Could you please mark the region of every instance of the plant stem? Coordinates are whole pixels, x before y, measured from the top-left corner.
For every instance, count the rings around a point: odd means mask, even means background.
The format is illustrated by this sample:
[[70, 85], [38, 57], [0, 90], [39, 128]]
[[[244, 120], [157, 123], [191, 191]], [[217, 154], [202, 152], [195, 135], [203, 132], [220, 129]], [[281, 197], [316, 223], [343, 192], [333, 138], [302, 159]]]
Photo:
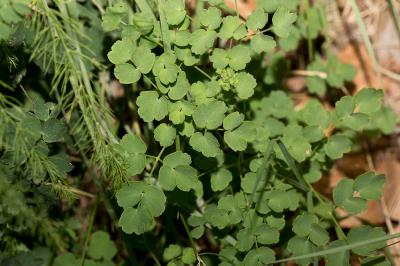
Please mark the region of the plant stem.
[[151, 170], [149, 174], [151, 176], [152, 176], [157, 166], [159, 161], [160, 161], [162, 155], [166, 148], [164, 147], [163, 147], [155, 159], [155, 161]]
[[209, 75], [207, 73], [197, 66], [195, 66], [193, 67], [206, 77], [211, 80], [212, 80], [212, 77]]
[[96, 200], [89, 218], [88, 226], [85, 238], [84, 246], [81, 257], [81, 266], [85, 265], [84, 264], [86, 254], [90, 237], [93, 226], [94, 220], [96, 213], [99, 200], [96, 197]]

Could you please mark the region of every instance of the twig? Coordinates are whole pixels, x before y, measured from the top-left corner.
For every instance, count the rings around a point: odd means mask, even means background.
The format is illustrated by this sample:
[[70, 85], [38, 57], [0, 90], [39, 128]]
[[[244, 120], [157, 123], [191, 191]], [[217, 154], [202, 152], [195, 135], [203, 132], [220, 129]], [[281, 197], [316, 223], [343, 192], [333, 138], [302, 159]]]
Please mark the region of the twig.
[[293, 69], [292, 74], [299, 76], [314, 77], [318, 77], [322, 79], [326, 79], [327, 77], [327, 73], [319, 71], [303, 70], [294, 70]]

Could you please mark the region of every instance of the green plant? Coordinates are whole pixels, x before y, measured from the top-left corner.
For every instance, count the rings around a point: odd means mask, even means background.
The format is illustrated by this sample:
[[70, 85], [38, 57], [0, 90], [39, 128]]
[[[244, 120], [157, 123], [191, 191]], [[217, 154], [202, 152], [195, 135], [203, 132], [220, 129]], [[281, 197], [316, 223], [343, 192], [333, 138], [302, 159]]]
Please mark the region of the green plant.
[[[290, 9], [282, 5], [266, 10], [260, 7], [244, 23], [235, 15], [222, 16], [221, 10], [213, 6], [198, 9], [196, 15], [199, 22], [193, 31], [183, 1], [157, 1], [158, 14], [139, 6], [139, 10], [128, 17], [129, 7], [122, 2], [108, 9], [102, 23], [108, 29], [108, 17], [117, 8], [122, 23], [113, 25], [112, 29], [122, 29], [121, 39], [114, 43], [108, 55], [109, 60], [115, 64], [114, 75], [124, 84], [138, 83], [140, 87], [137, 103], [139, 116], [147, 123], [154, 123], [154, 138], [162, 148], [150, 172], [144, 171], [145, 163], [139, 163], [148, 183], [133, 183], [117, 192], [118, 203], [124, 210], [119, 222], [125, 232], [141, 234], [155, 226], [152, 216], [158, 217], [164, 210], [165, 198], [160, 189], [165, 191], [193, 193], [198, 200], [211, 191], [218, 194], [186, 211], [181, 210], [184, 216], [190, 215], [188, 222], [192, 229], [190, 238], [201, 239], [206, 231], [212, 232], [223, 248], [219, 256], [228, 266], [244, 259], [245, 265], [272, 263], [275, 259], [274, 246], [294, 255], [303, 255], [336, 243], [328, 244], [335, 239], [351, 241], [352, 231], [347, 238], [338, 225], [334, 210], [335, 206], [341, 207], [353, 214], [365, 210], [367, 200], [379, 199], [384, 178], [370, 173], [360, 176], [354, 181], [344, 178], [334, 190], [334, 204], [313, 189], [312, 184], [319, 180], [331, 161], [339, 158], [351, 151], [356, 144], [354, 137], [362, 130], [385, 130], [377, 125], [373, 117], [385, 111], [381, 104], [382, 91], [373, 89], [362, 90], [353, 97], [345, 96], [338, 101], [334, 110], [328, 112], [318, 100], [310, 99], [304, 107], [296, 111], [288, 94], [280, 90], [271, 90], [256, 77], [251, 67], [274, 67], [262, 64], [262, 59], [270, 54], [279, 42], [291, 37], [290, 30], [296, 20], [295, 5]], [[309, 71], [321, 71], [325, 77], [309, 77], [310, 92], [325, 94], [327, 85], [340, 88], [355, 75], [351, 66], [341, 64], [331, 55], [325, 68], [320, 58], [309, 67]], [[138, 136], [126, 135], [120, 144], [123, 150], [120, 154], [129, 160], [129, 153], [144, 159], [146, 149]], [[285, 248], [279, 236], [282, 230], [293, 233]], [[146, 196], [143, 186], [156, 186], [157, 196]], [[316, 38], [320, 29], [311, 28], [313, 33], [303, 30], [309, 38]], [[329, 224], [337, 229], [336, 237], [329, 236]], [[307, 18], [319, 16], [315, 10], [308, 9]], [[269, 16], [272, 12], [272, 25], [264, 31]], [[179, 256], [178, 246], [170, 246], [175, 251], [173, 257]], [[158, 163], [162, 164], [157, 175], [154, 171]], [[376, 229], [365, 227], [366, 235]], [[124, 209], [138, 203], [138, 209]], [[298, 261], [307, 265], [312, 259]], [[210, 61], [212, 68], [202, 69]], [[271, 81], [277, 81], [277, 77], [272, 73]], [[228, 256], [224, 250], [231, 250]]]
[[[336, 208], [341, 208], [351, 215], [365, 211], [368, 201], [381, 198], [384, 176], [368, 172], [353, 179], [343, 178], [335, 188], [331, 199], [317, 191], [313, 185], [329, 172], [334, 162], [348, 153], [361, 149], [360, 135], [377, 136], [393, 132], [397, 120], [392, 109], [382, 105], [383, 90], [368, 87], [352, 95], [343, 93], [346, 84], [354, 78], [355, 68], [338, 61], [329, 47], [329, 37], [324, 47], [316, 47], [316, 38], [327, 31], [323, 4], [309, 5], [308, 1], [261, 1], [248, 19], [226, 7], [223, 0], [198, 1], [196, 8], [189, 11], [183, 0], [156, 0], [114, 1], [109, 7], [105, 1], [71, 2], [38, 0], [31, 3], [29, 11], [33, 13], [21, 35], [32, 64], [37, 67], [41, 82], [26, 82], [30, 89], [35, 85], [43, 89], [42, 94], [57, 103], [48, 103], [36, 93], [25, 93], [20, 104], [8, 93], [0, 94], [0, 193], [0, 224], [14, 225], [0, 234], [0, 245], [7, 250], [7, 262], [23, 264], [35, 257], [39, 265], [113, 265], [117, 261], [128, 265], [145, 264], [192, 265], [266, 265], [293, 260], [300, 265], [318, 264], [321, 259], [328, 265], [349, 265], [351, 255], [369, 263], [389, 263], [378, 251], [385, 247], [385, 241], [400, 235], [387, 235], [382, 228], [366, 225], [346, 231], [342, 229]], [[302, 40], [306, 40], [308, 56], [303, 59], [309, 98], [305, 104], [299, 106], [290, 92], [282, 84], [292, 71], [290, 53], [301, 50]], [[73, 205], [59, 203], [56, 196], [72, 198], [79, 196], [96, 197], [84, 236], [78, 237], [79, 227], [69, 219], [77, 213]], [[109, 69], [124, 87], [125, 97], [114, 101], [106, 92], [104, 77]], [[50, 199], [69, 211], [64, 217], [54, 217], [45, 203]], [[78, 189], [87, 182], [93, 185], [96, 196]], [[27, 234], [37, 239], [27, 246], [22, 238]], [[75, 171], [66, 176], [72, 169], [68, 156], [74, 159]], [[3, 82], [11, 90], [15, 90], [16, 84]], [[329, 97], [331, 103], [323, 101], [323, 96]], [[28, 201], [38, 205], [28, 208]], [[1, 44], [12, 49], [8, 42]], [[46, 194], [39, 192], [44, 186]]]

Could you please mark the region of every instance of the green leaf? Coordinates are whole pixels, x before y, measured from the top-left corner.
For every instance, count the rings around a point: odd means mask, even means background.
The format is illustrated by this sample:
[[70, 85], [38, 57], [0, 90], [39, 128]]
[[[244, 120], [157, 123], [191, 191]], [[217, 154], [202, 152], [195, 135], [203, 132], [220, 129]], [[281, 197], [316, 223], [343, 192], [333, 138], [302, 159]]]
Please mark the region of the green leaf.
[[268, 195], [268, 199], [267, 203], [270, 208], [274, 211], [279, 213], [286, 209], [293, 210], [297, 209], [299, 204], [300, 199], [298, 194], [293, 190], [286, 191], [280, 190], [279, 189], [273, 191]]
[[65, 253], [61, 255], [56, 257], [53, 263], [54, 266], [64, 266], [75, 265], [79, 265], [80, 261], [77, 259], [75, 257], [72, 253]]
[[145, 153], [147, 149], [146, 145], [141, 138], [135, 135], [131, 134], [126, 134], [122, 139], [120, 143], [116, 145], [118, 151], [122, 152], [121, 156], [122, 156], [127, 173], [128, 176], [133, 176], [142, 173], [145, 167], [146, 161]]
[[200, 55], [206, 53], [214, 44], [214, 39], [215, 41], [217, 35], [215, 31], [211, 30], [197, 29], [192, 34], [189, 40], [189, 44], [191, 45], [191, 49], [193, 53]]
[[154, 21], [152, 15], [147, 11], [145, 12], [138, 12], [133, 14], [131, 18], [132, 18], [133, 25], [134, 25], [141, 34], [145, 35], [149, 33], [153, 30], [154, 26]]
[[194, 252], [193, 248], [189, 247], [184, 249], [183, 248], [182, 257], [182, 262], [186, 264], [192, 264], [196, 262], [196, 256]]
[[319, 7], [309, 7], [299, 18], [297, 22], [297, 25], [299, 25], [302, 35], [306, 38], [313, 39], [317, 38], [320, 32], [323, 28], [322, 20], [320, 17], [320, 11], [322, 15], [323, 10], [318, 8]]
[[[244, 177], [241, 182], [241, 187], [244, 192], [248, 194], [251, 194], [255, 185], [256, 185], [257, 178], [257, 174], [252, 172], [251, 172], [244, 174]], [[257, 184], [256, 191], [260, 190], [263, 186], [263, 182], [260, 182]]]
[[194, 168], [190, 166], [191, 160], [190, 156], [188, 154], [178, 151], [173, 153], [166, 156], [163, 161], [163, 165], [160, 169], [159, 174], [159, 181], [161, 186], [166, 190], [172, 190], [176, 187], [183, 191], [190, 191], [190, 189], [196, 189], [198, 181], [197, 176], [197, 172]]
[[[341, 252], [334, 254], [327, 255], [327, 261], [326, 265], [329, 266], [349, 266], [350, 256], [350, 252], [348, 251], [343, 251], [345, 252]], [[347, 242], [344, 240], [335, 240], [328, 245], [328, 249], [330, 248], [334, 248], [343, 246], [347, 245]]]
[[168, 104], [169, 104], [168, 100], [163, 97], [159, 97], [157, 91], [142, 91], [136, 101], [139, 108], [138, 109], [139, 116], [146, 122], [151, 122], [154, 120], [160, 121], [166, 116], [168, 115]]
[[230, 60], [229, 56], [228, 51], [225, 50], [220, 48], [215, 48], [213, 51], [212, 55], [210, 57], [211, 62], [213, 63], [213, 67], [216, 69], [222, 69], [229, 65]]
[[247, 99], [251, 97], [254, 93], [254, 89], [257, 85], [256, 79], [250, 74], [245, 72], [239, 72], [237, 76], [238, 82], [236, 86], [236, 90], [240, 99]]
[[259, 8], [255, 9], [252, 14], [247, 18], [246, 25], [249, 28], [254, 31], [256, 31], [263, 28], [266, 24], [268, 21], [268, 15], [263, 9]]
[[180, 130], [179, 134], [182, 136], [190, 137], [195, 133], [195, 129], [192, 123], [193, 122], [184, 122], [184, 123], [180, 125], [179, 130]]
[[243, 220], [244, 216], [244, 211], [247, 207], [247, 203], [244, 194], [239, 192], [234, 195], [228, 195], [220, 198], [218, 202], [218, 208], [227, 211], [228, 216], [230, 221], [230, 224], [237, 224], [241, 222]]
[[[385, 236], [385, 233], [382, 228], [376, 227], [375, 228], [370, 226], [359, 226], [361, 227], [352, 228], [348, 234], [347, 236], [347, 240], [349, 244], [352, 244], [358, 242]], [[365, 256], [369, 255], [373, 252], [378, 249], [380, 249], [386, 246], [386, 242], [385, 241], [381, 241], [373, 244], [366, 245], [352, 249], [353, 252], [358, 255]]]
[[119, 81], [123, 84], [130, 84], [135, 83], [140, 79], [141, 75], [141, 74], [138, 69], [137, 69], [132, 65], [128, 63], [125, 63], [116, 65], [114, 70], [114, 74]]
[[164, 250], [163, 254], [163, 258], [165, 261], [169, 261], [176, 258], [182, 254], [182, 249], [179, 245], [171, 244]]
[[139, 38], [140, 38], [141, 34], [137, 28], [133, 25], [124, 25], [122, 29], [122, 34], [121, 32], [122, 39], [128, 39], [135, 43]]
[[161, 124], [155, 128], [154, 132], [154, 136], [155, 140], [159, 142], [161, 146], [166, 147], [170, 146], [174, 143], [176, 136], [176, 130], [175, 128], [164, 123]]
[[295, 160], [299, 162], [303, 162], [308, 156], [310, 156], [312, 149], [311, 145], [307, 139], [303, 136], [302, 128], [297, 125], [293, 124], [286, 127], [283, 133], [282, 141], [290, 154]]
[[107, 232], [101, 231], [97, 231], [92, 234], [88, 248], [87, 252], [90, 257], [94, 259], [101, 259], [110, 260], [116, 255], [117, 251], [117, 249], [113, 241], [111, 241], [109, 236]]
[[171, 52], [165, 52], [155, 60], [152, 71], [155, 76], [159, 78], [159, 79], [163, 84], [168, 85], [175, 82], [178, 76], [179, 68], [175, 63], [176, 63], [176, 55]]
[[173, 41], [176, 45], [181, 46], [181, 47], [186, 46], [189, 44], [189, 40], [191, 36], [191, 32], [188, 31], [188, 30], [185, 30], [181, 31], [169, 31], [171, 32], [171, 36], [173, 40]]
[[239, 27], [241, 23], [239, 18], [235, 16], [227, 16], [223, 18], [222, 23], [223, 23], [221, 28], [220, 29], [219, 33], [219, 37], [224, 40], [226, 40], [233, 37], [234, 33]]
[[155, 54], [151, 52], [152, 51], [148, 48], [143, 46], [138, 46], [134, 51], [132, 55], [132, 59], [133, 63], [137, 66], [138, 70], [143, 74], [147, 74], [152, 70], [155, 60]]
[[354, 181], [350, 179], [344, 178], [339, 181], [339, 182], [336, 186], [333, 191], [333, 198], [336, 205], [342, 208], [348, 212], [348, 213], [353, 214], [359, 213], [364, 210], [367, 206], [367, 200], [362, 198], [353, 196], [354, 192]]
[[[283, 51], [288, 52], [296, 50], [299, 46], [300, 40], [302, 39], [300, 33], [299, 29], [296, 26], [292, 25], [288, 28], [289, 36], [286, 38], [279, 38], [278, 41], [279, 46]], [[325, 84], [324, 80], [322, 80], [324, 85], [326, 85]], [[307, 77], [306, 81], [308, 79]]]
[[392, 264], [387, 260], [385, 256], [371, 256], [373, 257], [368, 257], [362, 260], [361, 262], [361, 266], [391, 266]]
[[159, 189], [151, 185], [145, 183], [141, 181], [137, 181], [122, 187], [116, 194], [118, 204], [125, 209], [124, 210], [119, 220], [119, 224], [124, 232], [128, 234], [134, 233], [141, 234], [150, 230], [154, 222], [154, 217], [158, 217], [164, 212], [165, 208], [166, 198], [163, 192]]
[[61, 121], [55, 118], [50, 118], [50, 119], [44, 122], [43, 125], [42, 132], [43, 136], [43, 140], [48, 143], [56, 142], [58, 141], [62, 141], [67, 132], [67, 128], [65, 124]]
[[217, 227], [219, 229], [223, 229], [228, 226], [230, 221], [229, 218], [228, 214], [225, 210], [217, 208], [217, 206], [215, 205], [210, 204], [205, 208], [204, 212], [204, 216], [205, 220], [213, 226]]
[[127, 3], [126, 2], [122, 0], [118, 0], [113, 6], [106, 8], [111, 10], [110, 11], [114, 13], [119, 14], [127, 13], [129, 11], [129, 7]]
[[194, 105], [191, 103], [187, 101], [180, 101], [172, 103], [169, 106], [169, 119], [174, 125], [181, 124], [185, 121], [186, 116], [190, 116], [193, 114], [194, 110]]
[[276, 229], [279, 230], [283, 229], [285, 225], [285, 219], [283, 215], [282, 215], [275, 214], [267, 216], [266, 220], [267, 224]]
[[247, 253], [244, 259], [243, 264], [246, 266], [262, 266], [272, 262], [275, 260], [275, 254], [273, 250], [267, 247], [259, 247], [261, 248], [251, 250], [251, 251]]
[[237, 151], [242, 151], [246, 149], [247, 145], [247, 143], [255, 140], [256, 134], [256, 130], [255, 125], [251, 122], [244, 122], [241, 126], [236, 129], [232, 131], [226, 131], [224, 135], [224, 139], [226, 143], [232, 150]]
[[269, 245], [278, 243], [279, 241], [279, 231], [275, 228], [268, 226], [270, 225], [265, 224], [261, 224], [256, 228], [254, 234], [255, 232], [256, 238], [258, 243], [265, 245]]
[[258, 34], [251, 38], [251, 40], [250, 45], [253, 51], [257, 53], [268, 52], [269, 52], [276, 47], [276, 43], [274, 39], [272, 37], [262, 34]]
[[189, 48], [184, 48], [174, 47], [174, 49], [178, 59], [182, 61], [183, 61], [184, 65], [187, 66], [192, 66], [199, 62], [200, 58], [198, 55], [194, 55]]
[[[311, 253], [314, 251], [315, 247], [311, 242], [303, 238], [298, 236], [294, 236], [293, 238], [289, 239], [287, 246], [287, 249], [295, 256], [303, 255]], [[308, 259], [296, 260], [295, 262], [300, 265], [309, 265], [311, 261], [311, 258], [306, 258]]]
[[237, 234], [237, 242], [235, 246], [237, 250], [238, 250], [242, 252], [248, 251], [253, 247], [255, 240], [255, 238], [253, 234], [251, 234], [250, 230], [247, 228], [243, 228], [245, 229], [241, 229]]
[[290, 12], [287, 8], [283, 7], [279, 7], [274, 14], [272, 20], [274, 33], [278, 35], [279, 37], [286, 38], [289, 36], [288, 28], [296, 21], [297, 17], [298, 16], [294, 13]]
[[204, 135], [199, 132], [195, 132], [191, 137], [189, 143], [192, 147], [195, 150], [202, 153], [205, 157], [216, 157], [221, 151], [219, 147], [219, 143], [217, 139], [209, 132], [204, 133]]
[[325, 134], [322, 128], [318, 126], [307, 126], [303, 128], [303, 134], [306, 139], [311, 143], [317, 142], [321, 140], [325, 137]]
[[368, 115], [361, 113], [354, 113], [350, 115], [346, 115], [346, 116], [342, 118], [341, 124], [345, 127], [347, 127], [356, 131], [359, 131], [365, 128], [369, 123], [370, 122], [369, 117]]
[[11, 35], [12, 31], [11, 32], [11, 27], [4, 23], [0, 21], [0, 40], [8, 40]]
[[187, 79], [186, 76], [185, 72], [181, 71], [178, 76], [177, 79], [175, 86], [169, 88], [169, 90], [168, 95], [171, 100], [179, 100], [183, 98], [186, 95], [190, 88], [190, 84]]
[[193, 119], [197, 127], [201, 128], [205, 128], [211, 130], [215, 129], [221, 126], [223, 122], [227, 108], [224, 102], [220, 101], [213, 101], [208, 103], [200, 105], [196, 108], [193, 114]]
[[312, 213], [308, 213], [306, 212], [296, 217], [296, 218], [293, 223], [292, 230], [295, 234], [299, 236], [304, 238], [309, 236], [311, 230], [310, 226], [315, 223], [318, 224], [318, 217]]
[[11, 3], [13, 4], [13, 8], [19, 15], [24, 16], [32, 12], [32, 9], [28, 7], [28, 5], [24, 3], [20, 3], [16, 2], [18, 3]]
[[124, 186], [120, 189], [117, 191], [116, 196], [117, 202], [120, 207], [126, 208], [132, 206], [136, 206], [142, 198], [142, 194], [144, 190], [146, 184], [142, 182], [138, 182], [134, 184], [136, 185]]
[[329, 126], [330, 118], [328, 113], [326, 110], [319, 101], [315, 100], [310, 100], [303, 109], [300, 110], [299, 115], [302, 121], [311, 126], [318, 126], [322, 128], [323, 129], [327, 128]]
[[35, 98], [33, 103], [34, 107], [34, 110], [36, 117], [43, 121], [45, 121], [49, 119], [50, 103], [48, 103], [46, 104], [42, 98], [36, 97], [38, 98]]
[[367, 172], [357, 177], [354, 183], [354, 190], [358, 191], [360, 196], [361, 197], [368, 200], [379, 200], [382, 196], [382, 190], [385, 182], [385, 178], [384, 175], [376, 175], [372, 172]]
[[292, 101], [284, 91], [278, 90], [279, 91], [274, 91], [270, 93], [270, 94], [267, 98], [263, 98], [261, 103], [262, 103], [263, 112], [267, 115], [271, 115], [276, 117], [277, 118], [281, 118], [288, 117], [293, 111], [293, 103]]
[[333, 159], [337, 159], [341, 158], [344, 154], [350, 152], [352, 143], [350, 139], [347, 136], [339, 134], [337, 134], [330, 137], [324, 147], [325, 152], [329, 157]]
[[295, 234], [301, 237], [310, 239], [316, 246], [322, 246], [328, 243], [329, 239], [329, 233], [319, 225], [317, 216], [311, 213], [305, 213], [297, 217], [293, 223], [293, 227], [292, 229]]
[[232, 173], [228, 170], [224, 168], [222, 168], [217, 172], [212, 174], [211, 177], [211, 187], [213, 191], [222, 191], [229, 185], [232, 180]]
[[186, 13], [184, 1], [178, 0], [166, 0], [165, 4], [163, 8], [168, 24], [172, 25], [176, 25], [181, 23], [184, 19], [186, 15]]
[[220, 93], [221, 89], [217, 81], [212, 81], [207, 83], [199, 82], [194, 83], [191, 85], [190, 92], [191, 95], [194, 99], [196, 104], [198, 105], [205, 104], [211, 102], [215, 100], [214, 97]]
[[124, 210], [120, 217], [118, 224], [122, 229], [125, 233], [130, 234], [134, 233], [137, 234], [142, 234], [150, 230], [153, 222], [153, 218], [151, 216], [149, 212], [142, 208], [137, 208], [137, 209], [130, 207], [126, 207], [128, 208], [124, 208]]
[[166, 190], [172, 190], [176, 187], [183, 191], [189, 191], [192, 189], [196, 189], [197, 183], [197, 171], [190, 166], [186, 165], [180, 165], [175, 167], [171, 167], [167, 165], [163, 165], [160, 169], [159, 176], [159, 181], [161, 186]]
[[111, 48], [111, 50], [107, 55], [109, 60], [114, 64], [121, 64], [126, 62], [131, 59], [131, 56], [134, 50], [134, 46], [133, 42], [127, 39], [122, 39], [124, 40], [119, 40], [114, 43]]
[[237, 112], [234, 112], [225, 117], [223, 121], [223, 126], [225, 130], [232, 130], [238, 127], [243, 121], [245, 117], [244, 116], [244, 115], [236, 111]]
[[354, 67], [353, 67], [349, 64], [342, 64], [337, 57], [333, 54], [329, 54], [328, 57], [327, 69], [326, 70], [327, 74], [327, 78], [326, 80], [329, 85], [333, 87], [339, 88], [343, 86], [345, 81], [352, 81], [356, 75], [356, 71]]
[[357, 93], [354, 97], [354, 101], [360, 112], [367, 114], [370, 114], [376, 112], [380, 109], [382, 105], [383, 92], [384, 91], [371, 88], [366, 88], [368, 89], [363, 89]]
[[335, 103], [335, 109], [336, 115], [340, 118], [341, 118], [347, 115], [351, 115], [353, 112], [355, 108], [355, 104], [354, 104], [352, 96], [345, 96]]
[[7, 4], [0, 7], [0, 16], [2, 20], [3, 21], [8, 24], [14, 24], [18, 23], [21, 19], [21, 18], [14, 10], [10, 4]]
[[228, 52], [229, 62], [229, 66], [236, 71], [243, 70], [246, 66], [251, 60], [251, 51], [248, 46], [242, 45], [236, 45], [235, 47], [231, 48]]
[[309, 237], [311, 241], [312, 242], [317, 246], [322, 246], [326, 245], [329, 241], [330, 240], [329, 233], [322, 227], [318, 224], [314, 223], [310, 226], [310, 232]]
[[121, 21], [125, 16], [127, 14], [123, 13], [115, 13], [108, 7], [102, 17], [102, 23], [101, 25], [103, 29], [107, 32], [112, 31], [118, 29], [119, 26]]
[[201, 24], [211, 30], [213, 30], [217, 29], [220, 25], [222, 21], [221, 15], [221, 11], [218, 8], [214, 7], [210, 7], [209, 9], [203, 10], [199, 13], [198, 18]]
[[391, 107], [383, 107], [377, 112], [373, 113], [369, 115], [370, 119], [370, 122], [372, 126], [377, 128], [382, 132], [387, 135], [389, 135], [394, 132], [397, 122], [397, 115]]
[[68, 156], [64, 153], [57, 153], [59, 154], [52, 155], [48, 157], [49, 162], [53, 164], [54, 169], [59, 177], [66, 177], [68, 172], [72, 170], [74, 168], [73, 167], [69, 160]]

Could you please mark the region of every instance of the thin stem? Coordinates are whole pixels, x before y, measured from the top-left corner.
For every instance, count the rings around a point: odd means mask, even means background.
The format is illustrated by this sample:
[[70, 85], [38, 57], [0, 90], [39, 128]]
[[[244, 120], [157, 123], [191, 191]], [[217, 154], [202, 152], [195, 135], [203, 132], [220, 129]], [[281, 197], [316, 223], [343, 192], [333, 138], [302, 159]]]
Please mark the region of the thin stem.
[[187, 234], [189, 238], [190, 243], [198, 261], [198, 265], [202, 264], [205, 265], [205, 264], [202, 260], [196, 248], [196, 247], [195, 243], [190, 233], [190, 231], [185, 219], [182, 214], [181, 212], [179, 215], [182, 223]]
[[306, 15], [307, 25], [307, 39], [308, 53], [309, 61], [312, 62], [313, 60], [313, 43], [311, 37], [310, 38], [311, 33], [311, 29], [310, 25], [311, 23], [309, 15], [309, 13], [307, 12], [309, 8], [309, 4], [308, 0], [305, 0], [305, 8], [306, 10], [304, 11]]
[[235, 0], [235, 7], [237, 19], [238, 17], [240, 19], [238, 7], [238, 3], [237, 0]]
[[194, 68], [206, 77], [211, 80], [212, 80], [212, 77], [200, 68], [198, 66], [194, 66]]
[[149, 247], [145, 236], [144, 234], [143, 237], [146, 248], [148, 251], [150, 255], [153, 259], [157, 266], [162, 266], [162, 265], [155, 254], [154, 253]]
[[158, 164], [158, 162], [159, 162], [162, 155], [166, 148], [164, 147], [163, 147], [155, 159], [155, 161], [151, 170], [149, 174], [151, 176], [152, 176]]
[[93, 227], [94, 220], [97, 209], [98, 203], [98, 199], [97, 197], [94, 206], [90, 215], [89, 220], [87, 231], [85, 238], [84, 246], [81, 257], [81, 266], [85, 265], [84, 264], [86, 254], [90, 237], [91, 232]]

